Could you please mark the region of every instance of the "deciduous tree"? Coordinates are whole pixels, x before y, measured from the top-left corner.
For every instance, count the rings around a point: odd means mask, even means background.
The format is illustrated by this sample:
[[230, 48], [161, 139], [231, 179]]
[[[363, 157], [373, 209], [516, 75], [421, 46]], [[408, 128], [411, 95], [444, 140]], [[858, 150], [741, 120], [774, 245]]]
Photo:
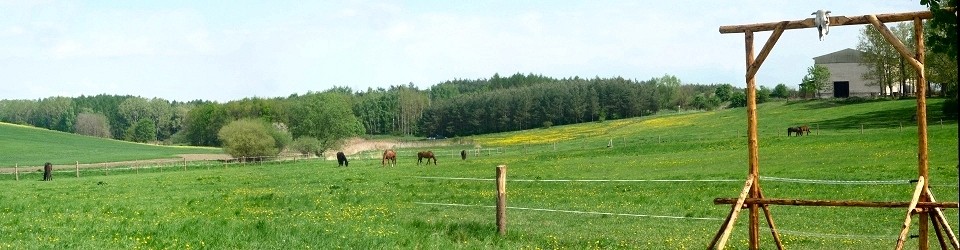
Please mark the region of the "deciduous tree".
[[814, 91], [819, 99], [821, 96], [821, 92], [826, 91], [832, 90], [832, 86], [829, 85], [829, 80], [830, 74], [829, 70], [825, 67], [819, 65], [815, 65], [808, 68], [808, 73], [804, 76], [802, 80], [801, 87], [806, 91]]

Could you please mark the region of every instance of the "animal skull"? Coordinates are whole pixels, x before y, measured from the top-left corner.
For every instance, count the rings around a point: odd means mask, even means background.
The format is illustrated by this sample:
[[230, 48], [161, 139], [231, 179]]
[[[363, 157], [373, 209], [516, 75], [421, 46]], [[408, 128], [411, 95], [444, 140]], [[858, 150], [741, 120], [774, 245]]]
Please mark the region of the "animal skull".
[[810, 15], [815, 15], [814, 22], [818, 30], [819, 34], [819, 38], [822, 42], [823, 37], [829, 33], [830, 20], [829, 18], [831, 11], [821, 9], [814, 12]]

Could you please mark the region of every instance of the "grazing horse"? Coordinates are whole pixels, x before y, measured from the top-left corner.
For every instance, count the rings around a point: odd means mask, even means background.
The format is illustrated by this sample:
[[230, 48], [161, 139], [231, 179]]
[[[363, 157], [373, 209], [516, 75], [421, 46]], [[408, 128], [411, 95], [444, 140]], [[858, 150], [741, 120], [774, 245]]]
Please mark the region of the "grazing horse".
[[463, 161], [464, 160], [465, 160], [467, 155], [465, 150], [461, 150], [460, 154]]
[[392, 150], [389, 149], [384, 151], [382, 161], [382, 166], [385, 166], [386, 162], [389, 161], [391, 162], [391, 166], [395, 166], [396, 162], [396, 152]]
[[804, 125], [797, 127], [802, 135], [803, 131], [804, 133], [805, 131], [806, 135], [809, 135], [810, 131], [810, 129], [807, 125]]
[[788, 137], [792, 134], [794, 133], [798, 136], [800, 136], [802, 135], [802, 131], [800, 127], [787, 127]]
[[423, 159], [426, 158], [427, 160], [427, 164], [431, 163], [430, 162], [430, 159], [433, 159], [434, 165], [436, 165], [436, 159], [434, 153], [431, 151], [420, 151], [422, 152], [418, 152], [418, 165], [420, 165]]
[[53, 180], [52, 173], [53, 168], [51, 163], [47, 162], [46, 164], [45, 162], [44, 168], [43, 181], [51, 181]]
[[342, 152], [337, 152], [336, 157], [337, 157], [338, 165], [339, 166], [347, 167], [348, 165], [348, 161], [344, 153]]

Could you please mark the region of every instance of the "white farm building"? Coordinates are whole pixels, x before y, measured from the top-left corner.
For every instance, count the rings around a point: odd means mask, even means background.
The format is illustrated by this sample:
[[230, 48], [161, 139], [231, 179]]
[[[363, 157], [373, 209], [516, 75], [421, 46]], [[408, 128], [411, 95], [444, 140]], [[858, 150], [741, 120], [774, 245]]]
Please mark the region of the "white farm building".
[[[830, 73], [829, 81], [833, 84], [819, 93], [823, 96], [828, 97], [842, 98], [855, 96], [864, 97], [880, 96], [882, 93], [888, 95], [901, 92], [899, 84], [883, 89], [880, 86], [872, 84], [872, 80], [864, 79], [863, 76], [867, 71], [867, 67], [860, 65], [861, 61], [861, 56], [864, 52], [849, 48], [812, 58], [816, 64], [827, 68]], [[912, 88], [912, 84], [908, 83], [906, 88]]]

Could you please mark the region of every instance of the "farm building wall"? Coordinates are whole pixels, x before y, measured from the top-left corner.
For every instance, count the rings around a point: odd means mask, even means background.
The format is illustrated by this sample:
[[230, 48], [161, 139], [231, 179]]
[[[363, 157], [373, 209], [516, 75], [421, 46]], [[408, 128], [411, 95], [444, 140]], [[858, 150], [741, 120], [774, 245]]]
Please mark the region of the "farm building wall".
[[[868, 70], [866, 66], [860, 65], [863, 52], [849, 48], [813, 58], [816, 64], [827, 68], [830, 73], [828, 87], [819, 93], [825, 97], [833, 97], [838, 90], [833, 88], [835, 82], [849, 82], [849, 87], [848, 92], [851, 97], [855, 96], [864, 97], [880, 96], [882, 92], [888, 95], [901, 92], [899, 84], [889, 87], [884, 90], [880, 86], [872, 85], [872, 80], [862, 78]], [[912, 87], [912, 84], [908, 82], [908, 89]]]

